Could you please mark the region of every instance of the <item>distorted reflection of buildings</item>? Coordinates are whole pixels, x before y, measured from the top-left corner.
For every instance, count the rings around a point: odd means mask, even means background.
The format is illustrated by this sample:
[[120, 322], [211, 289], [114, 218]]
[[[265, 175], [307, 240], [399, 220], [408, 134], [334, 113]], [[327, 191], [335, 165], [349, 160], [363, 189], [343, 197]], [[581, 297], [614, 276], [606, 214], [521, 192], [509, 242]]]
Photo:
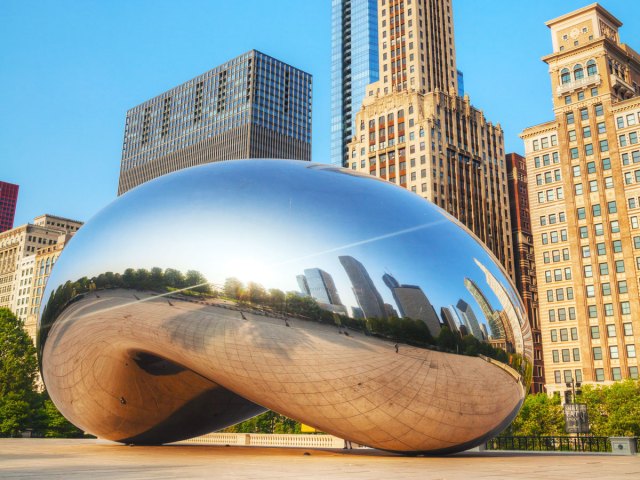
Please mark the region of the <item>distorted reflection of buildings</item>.
[[474, 258], [474, 262], [485, 274], [486, 282], [497, 298], [502, 308], [499, 319], [496, 318], [496, 322], [502, 325], [507, 343], [511, 343], [517, 353], [525, 355], [528, 358], [533, 358], [533, 346], [531, 328], [528, 321], [524, 321], [523, 316], [524, 312], [516, 310], [515, 305], [519, 305], [519, 301], [515, 296], [515, 292], [510, 295], [497, 278], [478, 260]]
[[382, 278], [384, 282], [390, 290], [392, 294], [400, 313], [400, 317], [423, 321], [427, 326], [432, 336], [437, 337], [441, 328], [440, 322], [434, 308], [421, 288], [417, 286], [401, 284], [390, 274], [385, 274]]
[[482, 333], [478, 320], [471, 306], [466, 302], [462, 299], [459, 299], [456, 306], [457, 310], [460, 312], [460, 316], [463, 322], [467, 329], [468, 334], [470, 334], [482, 341], [485, 340]]
[[310, 291], [306, 277], [302, 274], [296, 276], [296, 278], [299, 288], [300, 293], [304, 296], [311, 296]]
[[385, 303], [384, 302], [384, 306], [385, 312], [388, 318], [399, 318], [398, 312], [396, 310], [391, 304]]
[[[491, 306], [486, 296], [473, 280], [465, 278], [464, 282], [465, 286], [479, 305], [489, 325], [491, 331], [490, 335], [486, 335], [486, 339], [500, 339], [505, 337], [504, 329], [498, 317], [501, 313], [495, 311]], [[484, 327], [483, 332], [486, 332], [486, 326], [482, 325]]]
[[384, 303], [381, 296], [363, 264], [351, 256], [339, 256], [339, 259], [351, 282], [354, 295], [359, 306], [366, 318], [373, 318], [386, 319], [387, 315]]
[[347, 310], [341, 301], [334, 281], [331, 275], [322, 269], [316, 268], [304, 269], [304, 275], [299, 275], [296, 277], [301, 291], [304, 295], [309, 296], [316, 300], [321, 308], [337, 313], [348, 315]]
[[463, 322], [458, 315], [455, 306], [451, 305], [448, 307], [441, 307], [441, 316], [445, 326], [446, 326], [453, 332], [459, 332], [460, 336], [464, 336], [469, 333], [466, 327]]

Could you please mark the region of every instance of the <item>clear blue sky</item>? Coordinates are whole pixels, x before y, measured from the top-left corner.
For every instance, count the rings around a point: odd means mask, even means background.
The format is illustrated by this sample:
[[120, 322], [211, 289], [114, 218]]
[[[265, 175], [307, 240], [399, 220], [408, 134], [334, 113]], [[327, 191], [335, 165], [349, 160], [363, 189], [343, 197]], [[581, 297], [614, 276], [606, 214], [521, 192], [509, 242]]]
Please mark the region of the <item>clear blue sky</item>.
[[[44, 212], [86, 221], [116, 196], [125, 114], [126, 110], [243, 52], [255, 48], [313, 74], [313, 161], [327, 162], [329, 153], [330, 61], [330, 0], [107, 0], [45, 1], [1, 0], [0, 13], [0, 180], [21, 184], [15, 225], [25, 224]], [[545, 21], [588, 4], [589, 0], [490, 0], [453, 0], [458, 66], [465, 73], [465, 88], [475, 106], [484, 110], [488, 118], [503, 125], [507, 151], [523, 152], [518, 133], [527, 126], [551, 119], [551, 92], [546, 66], [539, 58], [551, 52], [551, 41]], [[640, 10], [637, 0], [606, 0], [601, 3], [623, 22], [621, 40], [640, 51]]]

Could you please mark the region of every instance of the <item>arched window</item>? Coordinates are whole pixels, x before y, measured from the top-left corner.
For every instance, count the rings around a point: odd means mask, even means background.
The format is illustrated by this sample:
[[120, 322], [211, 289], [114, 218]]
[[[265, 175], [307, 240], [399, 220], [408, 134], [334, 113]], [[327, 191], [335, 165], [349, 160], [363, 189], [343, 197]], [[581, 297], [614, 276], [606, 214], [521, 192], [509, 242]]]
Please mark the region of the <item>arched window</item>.
[[574, 72], [574, 78], [577, 80], [581, 79], [584, 77], [584, 73], [583, 68], [581, 64], [577, 64], [574, 68], [573, 70]]
[[587, 65], [587, 74], [588, 76], [592, 76], [597, 74], [597, 66], [595, 60], [589, 60], [586, 65]]
[[564, 84], [570, 83], [571, 79], [571, 77], [569, 69], [565, 68], [561, 70], [561, 83]]

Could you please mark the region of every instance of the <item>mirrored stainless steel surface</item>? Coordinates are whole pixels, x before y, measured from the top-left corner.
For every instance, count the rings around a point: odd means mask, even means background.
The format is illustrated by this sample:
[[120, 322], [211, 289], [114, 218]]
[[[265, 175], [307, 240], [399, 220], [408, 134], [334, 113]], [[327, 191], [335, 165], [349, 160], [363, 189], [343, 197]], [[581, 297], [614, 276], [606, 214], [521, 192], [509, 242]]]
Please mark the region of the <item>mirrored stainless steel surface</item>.
[[53, 401], [67, 418], [81, 428], [100, 437], [131, 443], [166, 443], [222, 428], [270, 409], [354, 442], [397, 452], [452, 452], [472, 447], [500, 431], [516, 415], [528, 387], [532, 365], [532, 336], [517, 293], [490, 252], [461, 224], [433, 204], [390, 183], [326, 165], [284, 160], [244, 160], [210, 164], [166, 175], [128, 192], [103, 210], [80, 230], [60, 256], [47, 286], [37, 335], [43, 380]]

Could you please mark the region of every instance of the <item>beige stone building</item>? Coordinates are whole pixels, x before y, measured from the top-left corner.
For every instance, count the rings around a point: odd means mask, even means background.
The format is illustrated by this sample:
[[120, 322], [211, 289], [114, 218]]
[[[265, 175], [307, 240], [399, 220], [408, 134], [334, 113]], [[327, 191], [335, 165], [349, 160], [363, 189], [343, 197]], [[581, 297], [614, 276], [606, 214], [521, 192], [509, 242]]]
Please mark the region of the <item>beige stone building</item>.
[[638, 295], [638, 281], [640, 274], [640, 121], [640, 55], [619, 40], [618, 30], [622, 23], [597, 3], [547, 22], [552, 34], [553, 53], [542, 59], [549, 65], [555, 120], [523, 130], [521, 136], [525, 144], [542, 336], [544, 349], [545, 381], [548, 392], [567, 393], [569, 382], [608, 382], [628, 378], [638, 378], [637, 350], [640, 346], [640, 303]]
[[74, 233], [81, 227], [83, 223], [51, 215], [43, 215], [34, 219], [33, 224], [28, 224], [0, 233], [0, 307], [10, 308], [22, 320], [26, 322], [30, 311], [30, 298], [33, 292], [31, 281], [36, 273], [35, 266], [36, 254], [40, 249], [52, 246], [56, 244], [61, 234]]
[[346, 167], [382, 178], [412, 191], [432, 201], [456, 217], [476, 234], [493, 252], [513, 278], [513, 261], [506, 167], [504, 157], [502, 128], [486, 120], [482, 112], [472, 106], [468, 96], [458, 97], [452, 8], [450, 0], [378, 0], [378, 16], [380, 81], [368, 85], [361, 109], [356, 116], [353, 139], [349, 146], [349, 160], [344, 163]]
[[35, 339], [36, 327], [37, 320], [39, 316], [43, 296], [47, 281], [56, 262], [62, 251], [74, 233], [64, 233], [59, 235], [55, 244], [39, 249], [34, 257], [34, 271], [31, 277], [30, 293], [28, 300], [28, 310], [25, 322], [25, 326], [30, 335]]

